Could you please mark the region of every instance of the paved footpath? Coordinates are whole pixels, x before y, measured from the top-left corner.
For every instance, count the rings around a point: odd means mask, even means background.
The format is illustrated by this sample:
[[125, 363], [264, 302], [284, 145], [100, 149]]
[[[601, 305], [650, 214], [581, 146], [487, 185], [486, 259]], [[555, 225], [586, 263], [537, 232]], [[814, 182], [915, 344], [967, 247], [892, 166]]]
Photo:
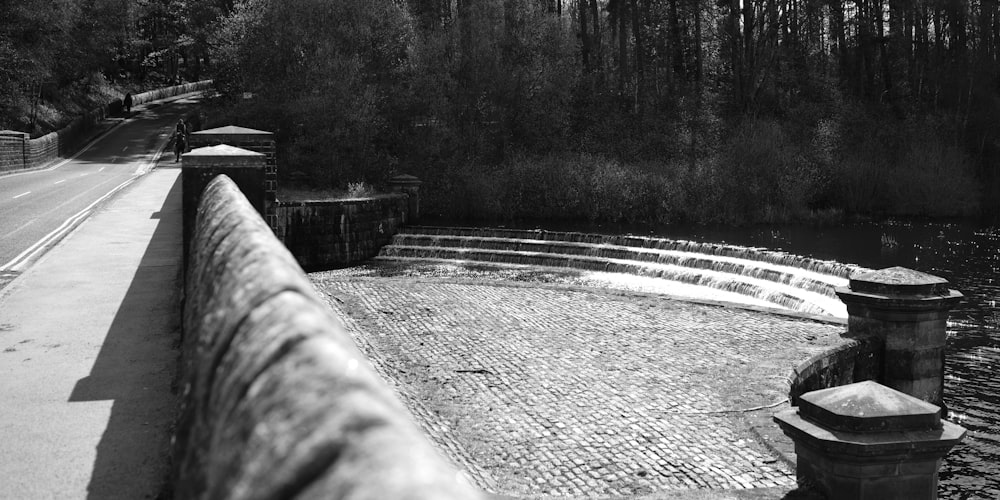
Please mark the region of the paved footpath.
[[678, 301], [656, 296], [574, 286], [456, 278], [388, 277], [377, 266], [311, 274], [312, 281], [346, 320], [348, 330], [439, 447], [481, 487], [493, 493], [521, 497], [554, 496], [591, 498], [642, 495], [689, 489], [734, 490], [766, 488], [776, 498], [795, 487], [794, 471], [756, 440], [748, 427], [787, 405], [788, 376], [793, 366], [837, 343], [843, 326], [750, 310]]
[[175, 372], [180, 323], [181, 220], [179, 168], [159, 168], [142, 177], [97, 212], [13, 282], [0, 291], [0, 480], [0, 499], [156, 498], [164, 488], [168, 467], [170, 428], [176, 414], [177, 400], [170, 387]]

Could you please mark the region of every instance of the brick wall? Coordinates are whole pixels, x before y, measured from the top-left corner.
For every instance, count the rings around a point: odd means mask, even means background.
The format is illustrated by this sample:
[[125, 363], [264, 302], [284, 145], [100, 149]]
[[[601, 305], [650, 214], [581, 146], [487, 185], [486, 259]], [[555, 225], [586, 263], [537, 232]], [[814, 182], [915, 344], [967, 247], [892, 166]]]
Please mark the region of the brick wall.
[[[70, 122], [66, 127], [38, 138], [29, 140], [23, 133], [19, 137], [7, 131], [0, 132], [0, 173], [27, 169], [40, 168], [62, 157], [70, 156], [81, 146], [83, 141], [89, 138], [96, 125], [106, 118], [120, 112], [122, 105], [120, 99], [90, 111]], [[197, 82], [163, 88], [139, 94], [133, 97], [134, 105], [181, 94], [209, 88], [214, 84], [211, 80]], [[16, 142], [21, 142], [21, 148], [17, 146]]]
[[406, 410], [376, 373], [325, 303], [317, 297], [303, 271], [232, 181], [221, 174], [208, 185], [198, 205], [196, 225], [185, 283], [184, 328], [180, 379], [182, 406], [174, 441], [173, 481], [175, 498], [342, 498], [479, 499], [481, 494], [459, 478], [411, 421]]
[[359, 199], [331, 201], [278, 202], [276, 211], [277, 221], [277, 235], [305, 269], [312, 271], [344, 267], [374, 257], [408, 219], [408, 194], [391, 194]]

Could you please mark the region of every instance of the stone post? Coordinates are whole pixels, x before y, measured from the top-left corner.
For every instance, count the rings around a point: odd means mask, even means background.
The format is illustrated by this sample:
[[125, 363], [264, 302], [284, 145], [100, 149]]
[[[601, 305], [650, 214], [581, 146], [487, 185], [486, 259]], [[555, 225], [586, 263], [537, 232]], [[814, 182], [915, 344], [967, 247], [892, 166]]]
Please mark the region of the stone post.
[[902, 267], [894, 267], [852, 277], [848, 288], [837, 288], [836, 293], [847, 306], [849, 316], [848, 333], [852, 336], [874, 335], [884, 341], [884, 352], [881, 382], [897, 390], [943, 408], [943, 389], [945, 358], [946, 324], [950, 309], [962, 298], [962, 294], [947, 287], [948, 282], [941, 278]]
[[872, 381], [858, 383], [810, 392], [801, 397], [799, 407], [781, 411], [773, 419], [795, 443], [797, 477], [800, 484], [813, 484], [829, 499], [902, 500], [937, 498], [938, 472], [943, 456], [964, 437], [966, 429], [941, 419], [941, 408]]
[[389, 180], [388, 184], [392, 192], [397, 193], [405, 193], [409, 195], [408, 208], [408, 217], [406, 222], [411, 224], [418, 222], [420, 213], [419, 210], [419, 190], [422, 183], [419, 179], [411, 175], [402, 174], [393, 177]]
[[270, 228], [277, 233], [276, 201], [277, 181], [276, 148], [274, 134], [270, 132], [235, 126], [226, 126], [190, 133], [191, 148], [224, 144], [264, 154], [266, 158], [265, 165], [264, 189], [266, 202], [263, 215]]
[[263, 154], [227, 145], [219, 145], [198, 148], [182, 155], [183, 240], [185, 255], [185, 263], [188, 252], [188, 247], [192, 236], [199, 203], [203, 190], [213, 178], [220, 174], [225, 174], [232, 179], [259, 213], [263, 216], [265, 212], [266, 201], [264, 180], [266, 156]]
[[29, 142], [30, 138], [29, 134], [21, 132], [8, 130], [0, 130], [0, 172], [21, 170], [32, 167], [29, 152]]

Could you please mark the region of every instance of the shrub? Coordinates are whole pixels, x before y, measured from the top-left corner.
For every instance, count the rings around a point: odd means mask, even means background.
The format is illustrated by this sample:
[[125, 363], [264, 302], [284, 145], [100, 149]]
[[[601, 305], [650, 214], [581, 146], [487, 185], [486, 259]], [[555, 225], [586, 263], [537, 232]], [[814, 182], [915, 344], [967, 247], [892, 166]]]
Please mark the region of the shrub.
[[347, 196], [350, 198], [362, 198], [371, 196], [375, 194], [375, 190], [363, 181], [355, 182], [348, 183], [347, 192]]

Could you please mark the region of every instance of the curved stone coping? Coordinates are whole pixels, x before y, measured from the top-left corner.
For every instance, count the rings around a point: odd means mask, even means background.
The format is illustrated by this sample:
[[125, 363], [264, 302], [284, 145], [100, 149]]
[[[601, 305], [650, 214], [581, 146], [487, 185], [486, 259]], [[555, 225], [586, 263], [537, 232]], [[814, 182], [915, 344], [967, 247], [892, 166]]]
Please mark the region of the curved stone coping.
[[583, 255], [568, 255], [526, 251], [469, 249], [452, 247], [409, 247], [395, 244], [383, 248], [379, 257], [400, 258], [442, 258], [488, 262], [504, 262], [553, 267], [568, 267], [598, 271], [615, 272], [651, 276], [735, 292], [757, 298], [794, 310], [820, 314], [825, 313], [837, 316], [846, 316], [846, 308], [838, 299], [780, 282], [749, 276], [698, 268], [690, 268], [674, 264], [667, 264]]
[[381, 193], [368, 196], [360, 197], [347, 197], [332, 199], [328, 198], [316, 199], [279, 200], [275, 203], [279, 207], [300, 207], [323, 206], [345, 205], [356, 204], [360, 205], [378, 203], [385, 200], [402, 199], [408, 198], [408, 195], [400, 193]]
[[259, 499], [300, 498], [479, 498], [479, 493], [465, 481], [438, 454], [409, 419], [405, 409], [379, 377], [316, 293], [300, 268], [228, 176], [219, 176], [208, 185], [200, 202], [186, 278], [181, 377], [183, 399], [175, 444], [175, 493], [178, 498], [246, 498]]
[[[144, 92], [133, 95], [133, 106], [156, 100], [187, 93], [209, 89], [214, 85], [214, 80], [202, 80], [200, 81], [165, 87]], [[116, 100], [115, 102], [121, 105], [121, 100]]]
[[745, 247], [734, 245], [631, 235], [604, 235], [591, 233], [499, 228], [453, 227], [435, 226], [412, 226], [401, 230], [403, 234], [512, 238], [619, 245], [624, 246], [679, 250], [712, 255], [733, 256], [745, 259], [754, 260], [795, 267], [846, 278], [857, 272], [868, 272], [872, 270], [863, 267], [831, 261], [804, 257], [784, 252], [752, 247]]
[[883, 342], [874, 335], [854, 338], [844, 337], [840, 344], [814, 356], [795, 367], [789, 377], [790, 392], [789, 399], [793, 406], [797, 406], [799, 397], [808, 392], [844, 385], [866, 380], [877, 380], [881, 375]]

